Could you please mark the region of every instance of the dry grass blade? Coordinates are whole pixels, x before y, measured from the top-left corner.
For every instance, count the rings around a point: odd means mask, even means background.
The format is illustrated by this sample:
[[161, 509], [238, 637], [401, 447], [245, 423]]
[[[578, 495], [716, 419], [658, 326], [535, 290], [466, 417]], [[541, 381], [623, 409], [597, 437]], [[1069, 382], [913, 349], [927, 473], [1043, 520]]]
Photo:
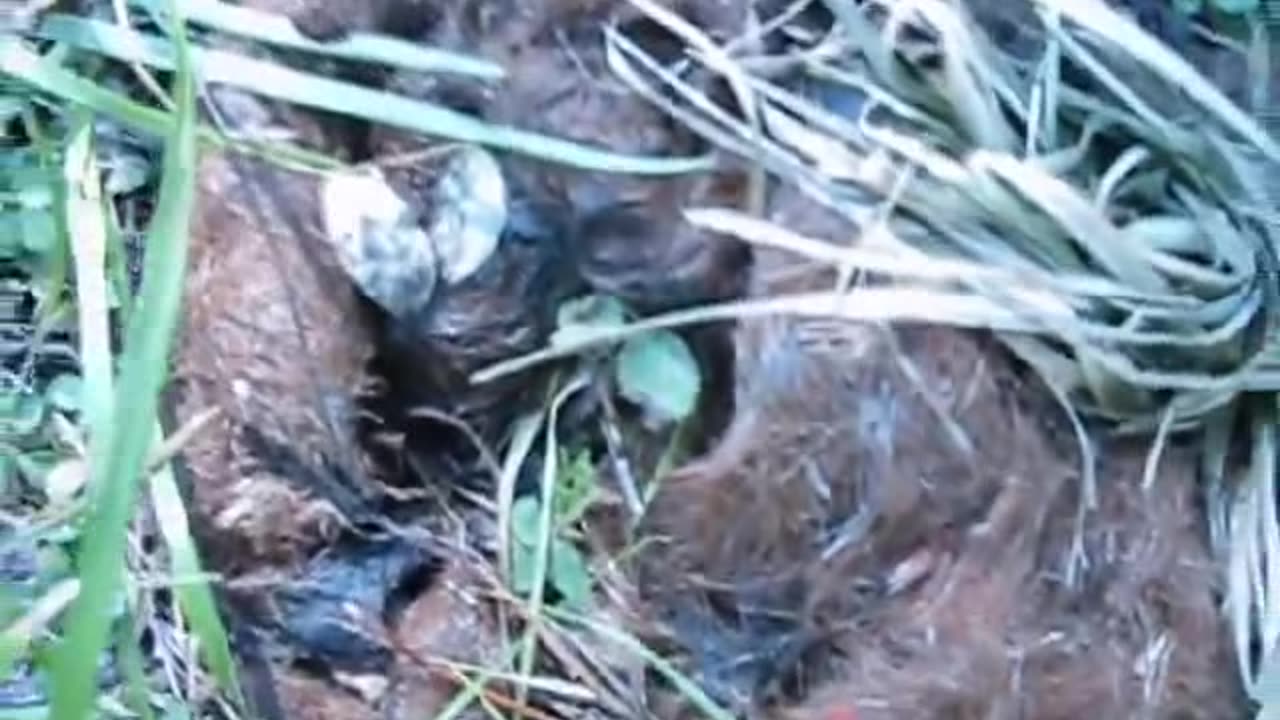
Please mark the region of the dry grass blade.
[[[670, 158], [625, 155], [511, 127], [493, 125], [435, 103], [416, 101], [404, 96], [338, 80], [217, 48], [191, 47], [192, 60], [203, 83], [235, 87], [288, 102], [376, 122], [437, 137], [498, 148], [584, 169], [663, 175], [685, 173], [709, 168], [706, 157]], [[36, 34], [45, 39], [60, 41], [125, 62], [135, 62], [162, 70], [175, 69], [174, 46], [160, 37], [127, 31], [112, 25], [67, 15], [52, 15], [41, 24]]]
[[65, 172], [68, 186], [67, 219], [75, 263], [76, 293], [79, 305], [81, 357], [85, 359], [86, 397], [90, 427], [103, 427], [111, 413], [112, 378], [107, 279], [104, 271], [106, 252], [106, 221], [103, 211], [103, 201], [99, 185], [99, 170], [94, 158], [91, 137], [91, 124], [82, 118], [82, 125], [67, 153]]
[[[1196, 100], [1214, 113], [1203, 135], [1216, 138], [1217, 159], [1204, 154], [1202, 146], [1178, 146], [1186, 134], [1171, 121], [1158, 117], [1144, 94], [1156, 83], [1198, 84], [1172, 71], [1166, 48], [1151, 52], [1151, 38], [1136, 44], [1142, 83], [1130, 86], [1111, 73], [1094, 85], [1068, 85], [1046, 64], [1072, 61], [1073, 53], [1057, 54], [1063, 43], [1080, 48], [1096, 34], [1079, 12], [1060, 23], [1056, 11], [1042, 13], [1043, 53], [1039, 63], [1017, 62], [992, 49], [959, 3], [919, 2], [852, 7], [830, 3], [854, 43], [817, 63], [826, 77], [857, 78], [847, 85], [870, 88], [853, 137], [848, 126], [821, 121], [825, 109], [758, 75], [749, 77], [769, 132], [749, 149], [771, 172], [844, 215], [865, 221], [894, 190], [893, 167], [918, 167], [885, 227], [904, 251], [894, 255], [795, 238], [761, 221], [708, 210], [695, 219], [748, 240], [782, 246], [822, 263], [851, 262], [882, 272], [899, 273], [894, 282], [1017, 304], [1023, 328], [1009, 327], [1007, 311], [992, 312], [985, 325], [990, 328], [1034, 332], [1066, 343], [1062, 363], [1081, 369], [1063, 389], [1077, 401], [1110, 417], [1158, 423], [1165, 407], [1150, 392], [1182, 391], [1174, 426], [1186, 427], [1188, 408], [1203, 409], [1202, 392], [1232, 393], [1273, 381], [1273, 373], [1259, 374], [1267, 354], [1252, 337], [1270, 309], [1256, 271], [1270, 232], [1225, 203], [1217, 188], [1248, 186], [1268, 160], [1266, 143], [1248, 130], [1248, 123], [1214, 104], [1212, 91], [1200, 92]], [[635, 46], [616, 36], [617, 70], [641, 93], [673, 90], [679, 101], [664, 100], [673, 112], [694, 118], [709, 139], [732, 153], [750, 141], [745, 127], [731, 125], [713, 102], [660, 70]], [[930, 49], [942, 57], [943, 73], [919, 72], [934, 84], [905, 80], [912, 57], [930, 55], [908, 33], [936, 39]], [[996, 106], [1026, 123], [1013, 129], [1026, 141], [1005, 142], [992, 115]], [[1143, 31], [1113, 13], [1108, 38], [1116, 45]], [[1119, 93], [1136, 112], [1109, 110], [1108, 93]], [[1126, 148], [1117, 159], [1105, 159], [1098, 138]], [[933, 130], [967, 116], [961, 137]], [[1229, 134], [1248, 139], [1263, 156], [1224, 139]], [[723, 60], [703, 64], [718, 73]], [[1155, 162], [1174, 153], [1172, 166]], [[1009, 287], [1033, 289], [1011, 294]]]
[[1206, 110], [1265, 154], [1272, 162], [1280, 162], [1280, 147], [1254, 119], [1233, 103], [1183, 58], [1145, 32], [1100, 0], [1037, 0], [1037, 4], [1049, 12], [1061, 14], [1082, 26], [1087, 32], [1102, 38], [1123, 51], [1131, 58], [1157, 73], [1168, 83], [1179, 87]]
[[[501, 67], [484, 59], [427, 47], [394, 38], [357, 32], [338, 42], [320, 43], [303, 36], [286, 17], [250, 7], [235, 5], [218, 0], [188, 0], [185, 6], [188, 22], [224, 32], [286, 48], [308, 51], [322, 56], [384, 64], [389, 66], [424, 72], [450, 73], [491, 80], [503, 78], [505, 72]], [[132, 3], [154, 11], [161, 11], [156, 0], [132, 0]]]
[[530, 595], [527, 600], [525, 636], [518, 667], [521, 678], [517, 698], [520, 705], [524, 705], [529, 687], [525, 679], [531, 677], [537, 656], [538, 642], [545, 606], [545, 586], [549, 577], [551, 544], [554, 531], [553, 512], [558, 472], [557, 466], [560, 450], [557, 438], [557, 417], [561, 408], [572, 395], [588, 387], [588, 378], [584, 375], [577, 375], [568, 381], [548, 403], [545, 433], [544, 464], [541, 481], [537, 541], [533, 557], [534, 564]]
[[[1280, 246], [1271, 193], [1280, 170], [1280, 145], [1252, 118], [1181, 57], [1101, 0], [1035, 0], [1015, 49], [990, 42], [962, 3], [936, 0], [854, 2], [827, 0], [837, 28], [814, 45], [797, 32], [788, 53], [799, 76], [863, 93], [857, 110], [841, 112], [796, 90], [768, 59], [722, 51], [695, 29], [682, 28], [692, 62], [738, 89], [735, 101], [756, 103], [735, 116], [617, 32], [607, 37], [614, 69], [624, 81], [725, 152], [738, 155], [858, 225], [864, 237], [820, 239], [802, 236], [758, 218], [720, 209], [691, 210], [692, 223], [751, 242], [785, 250], [822, 266], [871, 269], [884, 284], [839, 297], [770, 298], [658, 317], [589, 342], [613, 342], [624, 333], [681, 323], [774, 313], [819, 314], [852, 320], [935, 322], [990, 329], [1045, 378], [1071, 416], [1087, 468], [1082, 514], [1095, 497], [1092, 444], [1077, 413], [1108, 420], [1117, 431], [1155, 433], [1145, 477], [1153, 485], [1160, 454], [1172, 433], [1205, 428], [1218, 448], [1211, 469], [1219, 484], [1210, 522], [1228, 564], [1229, 595], [1242, 677], [1250, 682], [1260, 670], [1248, 648], [1280, 643], [1280, 605], [1270, 587], [1280, 570], [1280, 527], [1274, 507], [1274, 392], [1280, 390], [1280, 268], [1275, 249]], [[1244, 403], [1254, 423], [1247, 430], [1255, 455], [1247, 471], [1231, 484], [1222, 422]], [[484, 371], [482, 378], [578, 349], [561, 347]], [[882, 233], [890, 242], [868, 246], [864, 231], [888, 207]], [[758, 134], [740, 116], [764, 118]], [[868, 304], [876, 311], [849, 312], [847, 307]], [[1068, 560], [1068, 578], [1083, 556]]]

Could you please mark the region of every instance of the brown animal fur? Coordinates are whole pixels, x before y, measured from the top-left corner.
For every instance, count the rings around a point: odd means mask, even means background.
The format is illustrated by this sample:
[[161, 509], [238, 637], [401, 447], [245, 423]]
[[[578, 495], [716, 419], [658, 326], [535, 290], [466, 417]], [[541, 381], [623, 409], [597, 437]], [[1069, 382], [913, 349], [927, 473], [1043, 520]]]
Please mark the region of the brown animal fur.
[[[189, 275], [184, 297], [185, 320], [175, 362], [176, 418], [180, 423], [211, 407], [223, 413], [216, 426], [198, 436], [183, 450], [198, 512], [217, 528], [217, 539], [210, 544], [225, 572], [263, 559], [286, 560], [324, 540], [336, 526], [336, 514], [324, 508], [336, 500], [306, 483], [325, 477], [340, 485], [335, 491], [357, 492], [340, 484], [361, 475], [362, 463], [353, 439], [354, 403], [372, 347], [356, 292], [336, 262], [321, 233], [315, 177], [280, 169], [249, 157], [212, 153], [204, 155], [197, 171], [198, 196], [192, 231]], [[296, 453], [284, 474], [253, 438], [264, 438]]]
[[[716, 448], [668, 476], [648, 515], [652, 548], [639, 567], [639, 585], [667, 618], [702, 616], [702, 640], [680, 632], [695, 676], [719, 678], [721, 698], [749, 716], [823, 720], [827, 718], [1222, 718], [1238, 716], [1240, 699], [1215, 598], [1217, 580], [1199, 523], [1191, 458], [1177, 449], [1167, 453], [1158, 485], [1141, 489], [1143, 447], [1111, 447], [1102, 468], [1098, 506], [1084, 517], [1081, 551], [1088, 560], [1073, 584], [1066, 581], [1080, 499], [1076, 463], [1035, 416], [1054, 412], [1037, 388], [1019, 380], [1002, 353], [977, 338], [944, 328], [898, 330], [895, 341], [877, 329], [825, 321], [771, 319], [745, 322], [738, 336], [737, 416]], [[790, 629], [760, 630], [748, 647], [768, 647], [783, 635], [808, 636], [808, 649], [757, 675], [727, 676], [697, 643], [728, 644], [761, 608], [791, 620]], [[761, 293], [818, 286], [831, 280], [780, 255], [757, 257]], [[842, 550], [825, 559], [830, 527], [870, 507], [875, 519]], [[963, 429], [973, 451], [953, 441], [936, 407]], [[923, 382], [915, 383], [903, 372], [904, 357]], [[832, 220], [809, 215], [813, 228]]]

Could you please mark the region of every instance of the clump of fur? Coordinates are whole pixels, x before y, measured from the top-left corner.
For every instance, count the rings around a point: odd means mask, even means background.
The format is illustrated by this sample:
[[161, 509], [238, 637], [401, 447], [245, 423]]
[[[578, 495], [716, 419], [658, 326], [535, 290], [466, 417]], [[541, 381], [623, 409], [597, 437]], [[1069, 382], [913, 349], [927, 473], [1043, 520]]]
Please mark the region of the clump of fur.
[[366, 468], [355, 438], [356, 399], [365, 380], [364, 368], [374, 349], [363, 303], [338, 264], [321, 228], [315, 177], [285, 170], [248, 156], [209, 153], [197, 167], [197, 203], [192, 225], [189, 275], [184, 297], [185, 316], [174, 365], [175, 419], [179, 424], [212, 407], [220, 410], [220, 420], [187, 444], [183, 453], [198, 514], [211, 523], [209, 546], [225, 572], [263, 560], [293, 560], [333, 535], [360, 496], [358, 483]]
[[[1096, 505], [1082, 516], [1077, 459], [1043, 419], [1055, 411], [1040, 386], [1022, 379], [998, 345], [945, 328], [886, 330], [831, 321], [775, 318], [744, 321], [737, 337], [736, 415], [717, 446], [667, 477], [648, 514], [649, 549], [638, 565], [638, 584], [672, 629], [689, 670], [725, 703], [750, 716], [793, 718], [1205, 718], [1237, 716], [1241, 700], [1215, 599], [1217, 583], [1196, 508], [1192, 457], [1175, 449], [1166, 455], [1157, 487], [1141, 488], [1144, 446], [1107, 447]], [[831, 278], [782, 255], [757, 256], [757, 293], [828, 287]]]

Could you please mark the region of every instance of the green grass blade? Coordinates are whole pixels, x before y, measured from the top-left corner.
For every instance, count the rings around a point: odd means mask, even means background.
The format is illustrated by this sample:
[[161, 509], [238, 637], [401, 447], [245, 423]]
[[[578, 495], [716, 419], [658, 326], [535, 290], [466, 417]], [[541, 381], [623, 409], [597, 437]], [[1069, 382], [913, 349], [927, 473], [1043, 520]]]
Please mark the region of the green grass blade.
[[[30, 87], [113, 119], [134, 129], [154, 135], [167, 135], [172, 124], [172, 115], [165, 111], [144, 106], [61, 67], [54, 60], [34, 53], [15, 37], [0, 38], [0, 73], [21, 81]], [[290, 165], [299, 169], [337, 169], [341, 164], [324, 155], [285, 143], [265, 144], [227, 138], [209, 126], [200, 126], [197, 133], [201, 146], [232, 149]]]
[[155, 134], [164, 134], [172, 124], [168, 113], [131, 102], [122, 95], [103, 89], [98, 85], [58, 66], [56, 62], [33, 52], [14, 36], [0, 39], [0, 71], [36, 89], [99, 112], [110, 114], [113, 118], [139, 129]]
[[[478, 700], [482, 698], [487, 685], [498, 673], [497, 669], [479, 673], [473, 678], [467, 677], [458, 693], [449, 702], [432, 720], [454, 720], [462, 715]], [[512, 661], [517, 653], [522, 652], [523, 640], [506, 650], [507, 656], [504, 662], [494, 666], [503, 668]]]
[[120, 659], [121, 670], [125, 680], [123, 698], [125, 705], [142, 720], [157, 720], [151, 707], [146, 672], [146, 664], [137, 640], [137, 620], [134, 610], [130, 608], [127, 620], [117, 626], [115, 647]]
[[[252, 8], [233, 5], [217, 0], [187, 0], [184, 5], [188, 23], [285, 48], [310, 52], [339, 59], [375, 63], [414, 71], [448, 73], [493, 80], [502, 78], [506, 73], [501, 66], [490, 61], [380, 35], [365, 33], [354, 33], [340, 41], [321, 43], [309, 39], [300, 33], [285, 16]], [[151, 9], [159, 9], [157, 0], [132, 0], [131, 4]]]
[[37, 600], [26, 614], [6, 627], [0, 629], [0, 676], [11, 671], [16, 662], [29, 654], [35, 639], [49, 627], [75, 598], [79, 592], [79, 582], [74, 579], [66, 579], [59, 582], [45, 592], [43, 596]]
[[79, 307], [81, 359], [84, 379], [84, 405], [89, 428], [104, 428], [111, 412], [112, 394], [112, 349], [110, 345], [108, 303], [105, 269], [108, 222], [103, 212], [98, 166], [94, 157], [92, 137], [92, 118], [87, 115], [80, 115], [64, 160], [65, 213], [75, 264], [76, 296]]
[[[548, 577], [551, 547], [554, 534], [554, 522], [553, 513], [558, 472], [557, 465], [559, 450], [556, 428], [559, 411], [570, 397], [588, 385], [588, 378], [584, 375], [577, 375], [558, 391], [549, 404], [545, 429], [544, 465], [540, 490], [540, 509], [537, 546], [534, 550], [534, 566], [532, 586], [527, 602], [527, 623], [525, 631], [523, 649], [520, 656], [518, 670], [523, 679], [532, 675], [536, 659], [543, 612], [545, 608], [545, 587]], [[521, 682], [517, 690], [519, 701], [524, 701], [528, 687], [527, 683]]]
[[[40, 323], [49, 322], [61, 309], [59, 299], [63, 297], [70, 280], [69, 275], [71, 253], [67, 217], [62, 213], [54, 213], [57, 241], [47, 260], [46, 270], [43, 274], [41, 294], [43, 298], [38, 309], [37, 315]], [[23, 114], [24, 121], [23, 126], [37, 149], [40, 172], [50, 179], [58, 164], [62, 149], [59, 143], [45, 131], [44, 124], [34, 111], [34, 106], [28, 106]], [[65, 207], [67, 188], [65, 182], [50, 182], [55, 207]], [[12, 172], [21, 172], [14, 168]]]
[[139, 308], [128, 329], [113, 423], [91, 438], [93, 506], [79, 549], [81, 591], [69, 613], [64, 640], [53, 656], [54, 690], [51, 717], [55, 720], [81, 720], [88, 717], [95, 699], [97, 665], [107, 644], [112, 617], [104, 609], [109, 608], [121, 585], [126, 537], [147, 452], [154, 436], [150, 419], [156, 415], [160, 390], [164, 384], [172, 340], [179, 316], [186, 261], [187, 241], [193, 204], [196, 157], [195, 82], [185, 43], [185, 25], [176, 7], [171, 7], [178, 58], [172, 93], [177, 113], [166, 150], [156, 214], [148, 234], [147, 253]]
[[108, 206], [111, 201], [104, 198], [101, 212], [109, 221], [106, 231], [107, 235], [107, 276], [109, 284], [114, 290], [114, 296], [118, 302], [117, 313], [118, 322], [126, 326], [131, 315], [135, 300], [130, 290], [129, 259], [124, 236], [124, 232], [115, 216], [108, 213]]
[[[680, 174], [711, 169], [710, 157], [674, 158], [635, 156], [598, 149], [546, 135], [486, 123], [471, 116], [441, 106], [300, 71], [226, 51], [192, 47], [192, 54], [203, 82], [231, 86], [292, 103], [385, 124], [439, 138], [492, 147], [580, 169], [648, 175]], [[141, 63], [163, 71], [173, 68], [173, 50], [170, 44], [156, 37], [130, 32], [110, 24], [64, 15], [52, 15], [41, 25], [38, 36], [104, 54], [121, 61]]]
[[[207, 581], [177, 583], [173, 589], [183, 613], [200, 643], [202, 656], [223, 690], [238, 704], [243, 706], [244, 697], [236, 674], [236, 667], [227, 632], [218, 611], [216, 602]], [[149, 487], [158, 525], [169, 552], [171, 574], [176, 577], [202, 577], [203, 573], [198, 550], [190, 532], [187, 515], [170, 465], [166, 464], [151, 478]], [[156, 428], [158, 438], [160, 429], [157, 423]]]

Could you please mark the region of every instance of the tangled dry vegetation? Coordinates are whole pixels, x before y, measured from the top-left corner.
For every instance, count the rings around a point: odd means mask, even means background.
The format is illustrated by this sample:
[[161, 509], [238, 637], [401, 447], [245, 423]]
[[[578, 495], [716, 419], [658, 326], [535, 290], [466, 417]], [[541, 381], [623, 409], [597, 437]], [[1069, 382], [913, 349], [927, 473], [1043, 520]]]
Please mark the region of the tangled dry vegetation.
[[[167, 410], [173, 428], [192, 428], [179, 453], [188, 512], [218, 590], [247, 703], [224, 703], [214, 683], [189, 683], [186, 701], [213, 717], [777, 718], [1231, 718], [1270, 708], [1271, 651], [1280, 635], [1273, 581], [1280, 545], [1275, 503], [1277, 353], [1276, 142], [1251, 118], [1247, 56], [1220, 37], [1144, 31], [1121, 4], [1098, 0], [790, 2], [468, 2], [255, 0], [244, 5], [301, 31], [276, 61], [302, 68], [320, 42], [333, 96], [277, 86], [254, 97], [230, 69], [208, 70], [206, 117], [223, 132], [290, 140], [328, 157], [263, 155], [226, 142], [200, 155], [183, 310]], [[453, 54], [455, 73], [347, 62], [389, 36]], [[454, 144], [425, 137], [410, 108], [443, 109]], [[251, 55], [252, 44], [207, 36], [207, 58]], [[384, 101], [389, 123], [353, 109]]]

